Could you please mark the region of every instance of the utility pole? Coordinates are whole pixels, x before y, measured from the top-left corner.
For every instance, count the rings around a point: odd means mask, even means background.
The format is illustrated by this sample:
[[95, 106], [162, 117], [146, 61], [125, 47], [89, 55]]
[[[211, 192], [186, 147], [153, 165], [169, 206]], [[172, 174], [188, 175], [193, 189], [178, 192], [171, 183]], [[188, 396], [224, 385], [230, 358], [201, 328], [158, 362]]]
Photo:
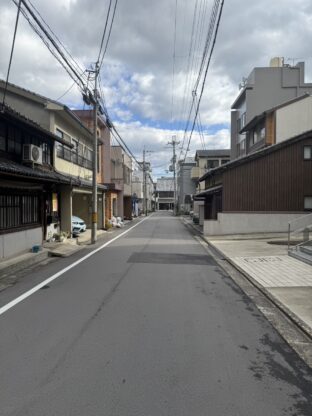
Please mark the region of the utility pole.
[[174, 183], [174, 215], [177, 215], [177, 192], [176, 173], [176, 145], [180, 144], [178, 143], [176, 139], [176, 136], [172, 136], [172, 141], [167, 143], [169, 144], [168, 145], [172, 146], [173, 153], [172, 162], [172, 167]]
[[146, 150], [144, 145], [143, 152], [143, 211], [146, 216], [147, 216], [148, 211], [147, 202], [148, 198], [147, 191], [147, 172], [148, 170], [146, 164], [146, 155], [147, 153], [151, 153], [154, 152], [150, 150]]
[[91, 237], [91, 244], [95, 244], [97, 240], [97, 156], [98, 148], [97, 125], [98, 101], [98, 96], [97, 85], [99, 70], [99, 62], [96, 62], [94, 70], [88, 71], [94, 73], [95, 81], [94, 87], [93, 102], [93, 164], [92, 187], [92, 214]]
[[144, 145], [143, 152], [143, 211], [145, 215], [146, 217], [147, 215], [147, 195], [146, 176], [146, 152], [145, 147]]

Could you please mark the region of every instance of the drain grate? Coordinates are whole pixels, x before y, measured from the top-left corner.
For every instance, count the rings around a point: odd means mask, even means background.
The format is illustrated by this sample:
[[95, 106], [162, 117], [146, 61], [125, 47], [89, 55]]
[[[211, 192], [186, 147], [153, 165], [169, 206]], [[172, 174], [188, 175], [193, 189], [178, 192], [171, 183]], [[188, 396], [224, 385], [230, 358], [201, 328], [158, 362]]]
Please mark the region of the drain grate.
[[139, 253], [137, 252], [132, 254], [128, 260], [128, 263], [145, 263], [168, 264], [178, 264], [201, 265], [214, 265], [214, 262], [211, 256], [205, 255], [182, 254], [178, 253], [161, 253], [149, 252]]

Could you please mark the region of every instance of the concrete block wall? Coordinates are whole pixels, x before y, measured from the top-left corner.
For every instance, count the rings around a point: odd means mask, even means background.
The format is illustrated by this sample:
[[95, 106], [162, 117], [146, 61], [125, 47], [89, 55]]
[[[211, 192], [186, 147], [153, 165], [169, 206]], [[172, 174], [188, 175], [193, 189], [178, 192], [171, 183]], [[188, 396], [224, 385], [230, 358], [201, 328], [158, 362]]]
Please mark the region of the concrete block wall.
[[288, 222], [293, 220], [303, 215], [303, 213], [253, 213], [248, 212], [244, 213], [218, 213], [218, 220], [204, 220], [204, 235], [228, 235], [241, 234], [264, 233], [282, 233], [288, 231]]
[[0, 235], [0, 259], [8, 258], [31, 249], [33, 245], [38, 244], [42, 245], [42, 227], [27, 230]]

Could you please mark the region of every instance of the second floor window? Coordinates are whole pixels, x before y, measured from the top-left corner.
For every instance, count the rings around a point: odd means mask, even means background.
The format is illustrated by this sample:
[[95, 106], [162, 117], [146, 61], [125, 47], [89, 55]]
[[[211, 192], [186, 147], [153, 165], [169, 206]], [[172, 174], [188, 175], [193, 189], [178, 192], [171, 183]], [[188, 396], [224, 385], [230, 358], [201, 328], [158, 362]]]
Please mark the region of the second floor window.
[[207, 163], [207, 169], [211, 169], [215, 168], [219, 166], [219, 160], [208, 160]]
[[15, 156], [21, 162], [23, 145], [26, 144], [32, 144], [42, 148], [43, 162], [45, 164], [52, 165], [52, 144], [49, 139], [46, 139], [38, 134], [39, 135], [32, 134], [14, 125], [9, 124], [0, 121], [0, 151], [8, 153]]
[[312, 146], [304, 146], [304, 160], [311, 160], [312, 158]]

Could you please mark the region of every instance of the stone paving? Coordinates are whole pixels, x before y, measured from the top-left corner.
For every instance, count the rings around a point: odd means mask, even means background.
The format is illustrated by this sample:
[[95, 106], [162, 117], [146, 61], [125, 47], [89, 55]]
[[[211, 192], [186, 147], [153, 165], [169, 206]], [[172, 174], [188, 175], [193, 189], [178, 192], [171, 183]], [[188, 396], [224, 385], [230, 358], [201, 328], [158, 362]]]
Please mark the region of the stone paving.
[[286, 256], [268, 256], [264, 257], [235, 257], [231, 260], [236, 263], [239, 267], [243, 269], [263, 286], [266, 287], [293, 287], [312, 286], [312, 268], [311, 266], [300, 261]]
[[234, 236], [232, 241], [228, 238], [222, 240], [219, 236], [217, 240], [212, 237], [205, 237], [206, 240], [220, 252], [235, 266], [250, 277], [265, 289], [280, 302], [301, 321], [312, 330], [312, 266], [288, 256], [287, 251], [287, 246], [276, 244], [269, 244], [267, 240], [256, 240], [248, 239], [236, 240]]

